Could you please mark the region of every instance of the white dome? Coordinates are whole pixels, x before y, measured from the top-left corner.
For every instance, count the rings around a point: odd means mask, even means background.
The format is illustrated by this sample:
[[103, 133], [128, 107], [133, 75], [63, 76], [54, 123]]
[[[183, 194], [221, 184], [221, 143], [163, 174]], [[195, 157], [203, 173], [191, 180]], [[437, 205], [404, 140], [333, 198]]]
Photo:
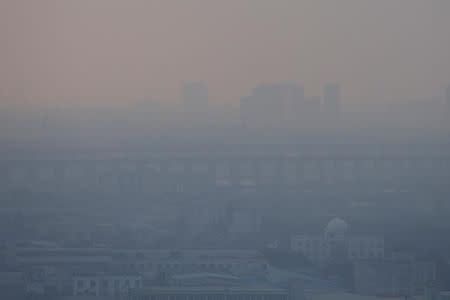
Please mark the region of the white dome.
[[333, 218], [327, 225], [325, 229], [325, 232], [326, 236], [333, 237], [343, 236], [347, 233], [349, 229], [349, 225], [343, 220], [339, 218]]

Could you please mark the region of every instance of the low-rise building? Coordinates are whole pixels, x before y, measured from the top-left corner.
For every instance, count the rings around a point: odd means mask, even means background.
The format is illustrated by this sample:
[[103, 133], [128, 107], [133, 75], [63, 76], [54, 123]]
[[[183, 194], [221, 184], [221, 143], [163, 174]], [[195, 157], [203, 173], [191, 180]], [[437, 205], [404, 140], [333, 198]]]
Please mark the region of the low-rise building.
[[232, 300], [289, 300], [289, 295], [288, 290], [272, 288], [234, 288], [212, 287], [153, 287], [151, 288], [139, 289], [133, 292], [132, 300], [165, 300], [169, 299], [184, 300], [190, 300], [194, 299], [205, 300], [221, 300], [225, 299]]
[[192, 286], [217, 286], [230, 287], [237, 286], [241, 284], [241, 278], [232, 275], [217, 273], [193, 273], [191, 274], [174, 275], [169, 281], [170, 285], [175, 286], [181, 286], [185, 287]]
[[323, 234], [313, 235], [298, 235], [291, 237], [291, 250], [302, 253], [307, 259], [316, 264], [325, 264], [333, 260], [347, 260], [351, 261], [363, 259], [380, 259], [384, 257], [385, 249], [384, 238], [372, 235], [355, 235], [349, 233], [349, 227], [346, 222], [336, 217], [328, 223]]
[[434, 262], [430, 260], [421, 260], [410, 257], [390, 257], [392, 258], [365, 260], [361, 260], [354, 263], [354, 288], [356, 293], [364, 295], [389, 296], [402, 296], [406, 297], [416, 295], [423, 295], [432, 287], [436, 285], [436, 267]]
[[168, 250], [150, 250], [132, 253], [124, 253], [119, 257], [115, 258], [111, 264], [121, 268], [133, 268], [141, 272], [162, 272], [171, 275], [193, 273], [227, 273], [239, 276], [244, 275], [256, 277], [265, 275], [267, 268], [267, 262], [264, 257], [260, 252], [251, 250], [209, 250], [192, 249], [188, 250], [178, 250], [174, 251]]
[[24, 278], [23, 273], [17, 270], [14, 270], [0, 266], [0, 298], [5, 299], [21, 299], [25, 294], [25, 282]]
[[142, 284], [142, 279], [140, 275], [136, 273], [116, 273], [112, 272], [108, 273], [97, 273], [93, 272], [91, 273], [83, 273], [75, 274], [73, 278], [73, 296], [90, 296], [103, 297], [107, 296], [110, 297], [124, 295], [129, 295], [133, 289], [141, 288]]

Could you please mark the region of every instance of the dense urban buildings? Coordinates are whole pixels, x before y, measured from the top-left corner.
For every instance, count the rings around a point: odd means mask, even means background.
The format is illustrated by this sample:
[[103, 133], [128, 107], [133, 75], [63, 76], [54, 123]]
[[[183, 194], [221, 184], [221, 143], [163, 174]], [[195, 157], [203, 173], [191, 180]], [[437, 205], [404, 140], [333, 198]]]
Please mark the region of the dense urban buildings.
[[339, 85], [329, 84], [324, 87], [323, 106], [324, 117], [326, 122], [330, 122], [331, 124], [335, 123], [339, 120], [341, 112], [341, 91]]
[[[193, 143], [153, 140], [147, 144], [129, 144], [109, 150], [91, 148], [75, 153], [62, 149], [39, 151], [32, 148], [7, 152], [1, 162], [0, 253], [0, 288], [4, 294], [19, 299], [110, 300], [156, 299], [208, 297], [213, 298], [314, 300], [326, 297], [355, 297], [434, 298], [450, 290], [449, 238], [447, 234], [450, 214], [448, 180], [450, 173], [450, 146], [430, 136], [427, 144], [417, 137], [395, 141], [380, 138], [367, 141], [366, 136], [336, 135], [334, 140], [328, 136], [310, 138], [289, 136], [268, 144], [234, 136], [216, 141], [199, 137]], [[303, 101], [301, 87], [279, 86], [269, 93], [266, 86], [254, 94], [285, 95], [286, 102]]]
[[160, 288], [156, 287], [138, 291], [136, 293], [132, 299], [137, 300], [148, 300], [155, 299], [153, 300], [174, 299], [184, 300], [197, 299], [205, 299], [218, 300], [222, 299], [239, 300], [263, 300], [267, 299], [280, 300], [288, 300], [289, 296], [286, 290], [266, 288], [210, 288], [206, 287], [188, 288]]
[[0, 300], [450, 300], [450, 84], [450, 43], [450, 0], [345, 1], [207, 0], [158, 1], [154, 0], [36, 1], [0, 0]]
[[186, 121], [191, 122], [198, 122], [196, 121], [207, 119], [207, 115], [209, 107], [208, 101], [209, 97], [208, 87], [206, 83], [200, 81], [198, 82], [188, 82], [184, 84], [182, 91], [182, 96], [183, 114]]
[[295, 83], [285, 83], [261, 84], [254, 88], [250, 96], [242, 97], [240, 103], [240, 108], [241, 118], [244, 128], [250, 129], [261, 128], [280, 128], [305, 129], [317, 127], [328, 127], [339, 126], [338, 122], [341, 116], [341, 91], [339, 85], [328, 85], [323, 88], [323, 97], [314, 96], [310, 97], [306, 97], [304, 87]]
[[343, 219], [335, 218], [328, 223], [324, 230], [323, 235], [296, 235], [291, 238], [291, 250], [300, 252], [312, 262], [322, 265], [332, 262], [345, 261], [365, 260], [370, 259], [382, 259], [385, 253], [384, 238], [382, 237], [367, 235], [359, 235], [351, 234], [349, 226]]
[[365, 295], [377, 295], [381, 297], [412, 297], [417, 294], [437, 297], [433, 294], [438, 286], [437, 281], [437, 275], [435, 262], [429, 258], [417, 258], [406, 255], [395, 255], [382, 259], [370, 259], [358, 261], [354, 265], [355, 291], [360, 294]]

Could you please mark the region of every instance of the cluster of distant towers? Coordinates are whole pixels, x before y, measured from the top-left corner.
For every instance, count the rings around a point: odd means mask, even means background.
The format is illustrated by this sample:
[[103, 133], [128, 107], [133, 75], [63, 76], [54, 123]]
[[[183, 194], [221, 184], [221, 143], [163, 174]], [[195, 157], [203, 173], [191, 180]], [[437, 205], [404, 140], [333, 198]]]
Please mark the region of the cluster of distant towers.
[[[305, 90], [303, 86], [295, 83], [273, 83], [271, 84], [262, 84], [255, 87], [248, 96], [241, 98], [240, 103], [239, 115], [240, 121], [246, 127], [259, 126], [263, 125], [281, 127], [312, 124], [316, 123], [327, 124], [333, 126], [341, 119], [342, 110], [341, 95], [341, 89], [339, 85], [335, 84], [328, 84], [324, 87], [322, 96], [315, 96], [309, 97], [305, 96]], [[189, 82], [184, 84], [183, 88], [182, 97], [184, 112], [188, 119], [199, 119], [208, 114], [209, 107], [208, 104], [208, 85], [204, 82]], [[450, 83], [445, 90], [445, 103], [447, 120], [450, 124]]]
[[[262, 84], [255, 87], [249, 96], [241, 98], [239, 114], [241, 123], [248, 127], [255, 125], [282, 126], [286, 124], [293, 124], [302, 121], [310, 121], [317, 120], [318, 118], [332, 122], [339, 120], [341, 112], [341, 91], [339, 86], [334, 84], [325, 85], [322, 97], [306, 97], [303, 86], [292, 83], [275, 83], [273, 84]], [[187, 118], [192, 119], [199, 117], [208, 111], [208, 85], [204, 82], [190, 82], [184, 84], [182, 94], [183, 111]]]
[[322, 122], [326, 122], [331, 125], [339, 120], [341, 115], [341, 91], [339, 85], [330, 84], [325, 86], [323, 90], [323, 96], [306, 97], [304, 87], [293, 83], [281, 83], [279, 84], [272, 84], [260, 85], [254, 88], [249, 96], [242, 98], [240, 104], [240, 114], [243, 124], [247, 127], [265, 125], [277, 127], [295, 127], [295, 125], [302, 125], [311, 124], [318, 121]]

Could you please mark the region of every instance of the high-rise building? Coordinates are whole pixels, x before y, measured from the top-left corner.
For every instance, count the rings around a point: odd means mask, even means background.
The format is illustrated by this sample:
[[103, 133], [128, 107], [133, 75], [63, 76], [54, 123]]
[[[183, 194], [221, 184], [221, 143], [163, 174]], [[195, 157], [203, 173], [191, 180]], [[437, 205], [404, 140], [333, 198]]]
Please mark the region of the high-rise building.
[[340, 117], [341, 109], [341, 94], [340, 87], [334, 84], [330, 84], [325, 86], [324, 91], [323, 106], [323, 110], [324, 116], [327, 122], [333, 122], [337, 121]]
[[252, 123], [269, 127], [278, 126], [282, 125], [284, 110], [285, 99], [284, 86], [277, 84], [265, 84], [257, 86], [253, 89], [251, 97], [251, 114]]
[[257, 87], [253, 90], [253, 95], [258, 101], [258, 105], [261, 110], [261, 116], [271, 120], [270, 124], [277, 126], [284, 126], [300, 118], [299, 116], [303, 108], [305, 100], [303, 87], [294, 83], [286, 82], [281, 82], [281, 83], [261, 85]]
[[299, 85], [291, 85], [287, 87], [288, 89], [290, 106], [292, 110], [296, 115], [301, 114], [303, 113], [305, 102], [305, 94], [304, 87]]
[[315, 107], [314, 103], [311, 103], [309, 98], [305, 97], [305, 91], [304, 86], [293, 83], [281, 83], [280, 86], [282, 90], [283, 101], [283, 118], [287, 125], [291, 128], [306, 128], [311, 126], [314, 121], [318, 119], [320, 107], [320, 97], [317, 103], [319, 107]]
[[240, 118], [243, 126], [247, 128], [251, 127], [253, 124], [256, 113], [255, 114], [255, 109], [257, 106], [257, 104], [254, 97], [252, 96], [245, 96], [247, 97], [242, 97], [240, 101]]
[[208, 110], [208, 85], [204, 82], [189, 82], [184, 84], [182, 94], [182, 102], [184, 110], [185, 117], [190, 120], [192, 119], [196, 119], [203, 116]]
[[314, 99], [312, 103], [310, 99], [305, 97], [305, 91], [303, 86], [290, 82], [279, 82], [281, 83], [260, 84], [253, 89], [251, 95], [241, 99], [241, 118], [244, 123], [251, 127], [257, 127], [262, 126], [268, 128], [281, 128], [285, 127], [292, 128], [302, 128], [308, 126], [318, 119], [320, 108], [320, 100]]

